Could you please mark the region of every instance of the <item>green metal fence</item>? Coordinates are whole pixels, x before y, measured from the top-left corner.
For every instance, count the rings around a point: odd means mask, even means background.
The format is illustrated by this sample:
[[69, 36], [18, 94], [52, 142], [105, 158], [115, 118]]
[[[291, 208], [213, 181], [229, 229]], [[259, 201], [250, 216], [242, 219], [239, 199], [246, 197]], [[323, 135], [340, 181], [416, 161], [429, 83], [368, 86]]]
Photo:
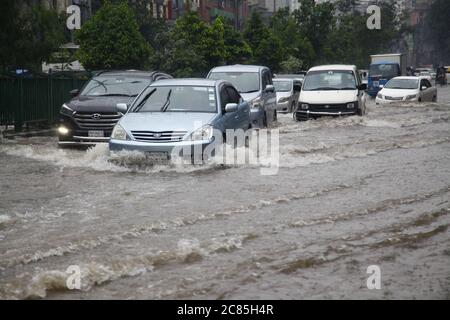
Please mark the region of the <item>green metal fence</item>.
[[23, 129], [23, 125], [33, 122], [45, 122], [50, 125], [55, 122], [60, 108], [63, 103], [71, 98], [69, 91], [77, 88], [81, 88], [86, 81], [88, 77], [59, 77], [48, 76], [31, 78], [19, 77], [8, 77], [0, 78], [0, 125], [14, 125], [17, 132]]

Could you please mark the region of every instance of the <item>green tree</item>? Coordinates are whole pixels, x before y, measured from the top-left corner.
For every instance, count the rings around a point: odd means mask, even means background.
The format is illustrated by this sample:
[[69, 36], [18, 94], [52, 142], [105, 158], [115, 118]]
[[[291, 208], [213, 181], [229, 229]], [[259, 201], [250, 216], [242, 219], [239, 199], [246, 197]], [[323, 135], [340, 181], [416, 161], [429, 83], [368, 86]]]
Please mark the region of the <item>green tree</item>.
[[317, 58], [321, 57], [323, 48], [328, 36], [333, 29], [334, 25], [334, 16], [335, 8], [333, 4], [329, 2], [317, 3], [313, 0], [302, 0], [299, 9], [293, 11], [293, 15], [295, 19], [301, 35], [305, 38], [308, 39], [312, 46]]
[[[252, 56], [252, 50], [247, 42], [243, 39], [243, 34], [235, 29], [233, 25], [233, 21], [229, 20], [224, 20], [224, 32], [225, 54], [225, 63], [228, 64], [245, 63], [250, 61]], [[216, 19], [222, 19], [221, 17]]]
[[76, 32], [76, 39], [80, 46], [77, 56], [83, 65], [89, 69], [112, 69], [135, 68], [142, 68], [148, 60], [148, 57], [151, 52], [151, 48], [139, 31], [138, 26], [133, 12], [129, 7], [125, 1], [114, 5], [107, 0], [93, 17], [83, 25], [81, 29]]
[[270, 23], [274, 34], [279, 38], [282, 47], [283, 61], [289, 64], [293, 61], [301, 62], [303, 66], [296, 67], [297, 71], [308, 68], [313, 62], [315, 55], [314, 50], [309, 40], [299, 32], [299, 28], [295, 20], [294, 16], [289, 13], [289, 8], [284, 8], [277, 11], [273, 16]]
[[25, 2], [13, 0], [2, 0], [0, 3], [0, 11], [2, 15], [2, 19], [0, 19], [0, 64], [3, 69], [19, 67], [39, 71], [41, 63], [49, 58], [51, 54], [64, 42], [64, 27], [63, 18], [59, 16], [55, 10], [48, 10], [39, 6], [33, 6], [29, 5]]
[[265, 65], [275, 71], [279, 70], [280, 63], [283, 59], [282, 44], [279, 38], [275, 36], [271, 30], [263, 23], [261, 17], [257, 12], [253, 12], [248, 20], [244, 30], [244, 38], [249, 45], [253, 53], [252, 62], [256, 64]]

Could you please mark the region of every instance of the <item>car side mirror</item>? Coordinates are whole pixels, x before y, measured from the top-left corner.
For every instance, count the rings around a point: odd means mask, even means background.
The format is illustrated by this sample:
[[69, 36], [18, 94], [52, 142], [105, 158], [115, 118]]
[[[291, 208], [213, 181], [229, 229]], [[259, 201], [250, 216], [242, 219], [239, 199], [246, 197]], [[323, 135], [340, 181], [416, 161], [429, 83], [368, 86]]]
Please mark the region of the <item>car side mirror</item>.
[[427, 86], [421, 86], [421, 91], [423, 91], [427, 89]]
[[234, 103], [228, 103], [227, 105], [226, 103], [225, 109], [225, 113], [229, 113], [236, 112], [238, 109], [238, 104]]
[[125, 114], [128, 110], [128, 105], [124, 103], [118, 103], [116, 106], [117, 111], [123, 114]]
[[265, 91], [269, 93], [270, 92], [275, 92], [275, 90], [274, 86], [269, 84], [269, 85], [266, 86]]
[[79, 89], [74, 89], [69, 92], [72, 97], [74, 97], [78, 95], [80, 91]]
[[360, 84], [358, 87], [359, 90], [365, 90], [363, 91], [367, 90], [367, 84]]

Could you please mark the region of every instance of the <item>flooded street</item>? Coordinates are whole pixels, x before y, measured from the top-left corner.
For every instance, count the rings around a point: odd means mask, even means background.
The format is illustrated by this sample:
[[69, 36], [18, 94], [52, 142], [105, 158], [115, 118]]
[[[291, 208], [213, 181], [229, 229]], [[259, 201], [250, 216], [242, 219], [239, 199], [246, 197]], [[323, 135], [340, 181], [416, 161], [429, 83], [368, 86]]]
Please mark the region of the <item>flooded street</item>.
[[[0, 141], [0, 299], [31, 298], [67, 299], [288, 299], [329, 298], [374, 299], [427, 298], [450, 299], [450, 87], [439, 88], [439, 102], [396, 106], [377, 106], [370, 100], [366, 117], [328, 118], [305, 122], [295, 122], [290, 115], [279, 115], [280, 145], [280, 167], [277, 175], [265, 176], [254, 166], [189, 166], [123, 167], [111, 161], [107, 145], [100, 145], [88, 150], [58, 149], [55, 137], [20, 138]], [[66, 284], [67, 268], [73, 265], [81, 268], [81, 290], [68, 290]], [[381, 273], [381, 290], [367, 289], [367, 268], [372, 265], [379, 266]]]

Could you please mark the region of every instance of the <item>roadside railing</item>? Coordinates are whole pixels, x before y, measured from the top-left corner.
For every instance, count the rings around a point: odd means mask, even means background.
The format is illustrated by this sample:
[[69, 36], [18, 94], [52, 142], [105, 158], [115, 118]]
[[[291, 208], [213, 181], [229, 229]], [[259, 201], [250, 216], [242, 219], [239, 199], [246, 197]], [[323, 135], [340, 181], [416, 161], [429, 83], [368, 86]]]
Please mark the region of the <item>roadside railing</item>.
[[49, 127], [56, 121], [58, 113], [62, 104], [71, 98], [70, 93], [71, 90], [81, 88], [89, 78], [89, 74], [75, 75], [65, 74], [63, 75], [44, 75], [28, 77], [16, 76], [0, 76], [0, 126], [5, 126], [14, 125], [15, 131], [22, 131], [24, 127], [28, 127], [36, 123]]

